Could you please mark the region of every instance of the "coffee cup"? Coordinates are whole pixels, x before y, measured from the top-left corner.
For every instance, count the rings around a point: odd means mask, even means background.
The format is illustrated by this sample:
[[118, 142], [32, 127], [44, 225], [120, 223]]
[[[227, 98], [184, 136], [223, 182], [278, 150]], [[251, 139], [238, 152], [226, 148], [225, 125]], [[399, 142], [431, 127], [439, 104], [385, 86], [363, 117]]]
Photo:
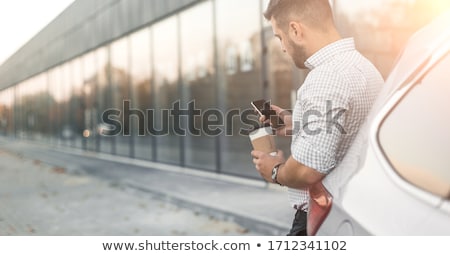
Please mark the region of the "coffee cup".
[[256, 129], [249, 133], [249, 137], [251, 141], [254, 150], [261, 151], [269, 154], [273, 156], [277, 155], [277, 151], [273, 134], [271, 127], [262, 127]]

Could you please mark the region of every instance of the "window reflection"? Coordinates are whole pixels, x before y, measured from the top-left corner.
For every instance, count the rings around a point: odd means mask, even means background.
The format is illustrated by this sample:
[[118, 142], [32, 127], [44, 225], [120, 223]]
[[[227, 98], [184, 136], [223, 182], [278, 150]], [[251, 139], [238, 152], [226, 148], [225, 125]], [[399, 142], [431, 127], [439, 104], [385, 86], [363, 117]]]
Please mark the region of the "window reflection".
[[0, 134], [4, 136], [9, 136], [13, 135], [14, 129], [14, 124], [13, 120], [14, 112], [14, 88], [9, 88], [0, 92]]
[[65, 99], [64, 96], [61, 84], [62, 80], [61, 75], [62, 75], [60, 67], [56, 67], [48, 71], [48, 90], [50, 98], [49, 101], [48, 117], [49, 131], [52, 143], [59, 144], [60, 135], [60, 131], [62, 127], [63, 114], [61, 110], [61, 106]]
[[82, 63], [81, 58], [77, 58], [71, 62], [71, 67], [72, 75], [69, 94], [70, 95], [69, 104], [70, 108], [69, 113], [71, 118], [70, 121], [70, 127], [73, 131], [74, 134], [72, 142], [72, 146], [80, 148], [82, 147], [82, 135], [84, 128], [84, 120], [83, 97], [83, 84]]
[[[239, 8], [236, 8], [237, 1], [223, 0], [217, 0], [215, 3], [216, 22], [219, 70], [218, 70], [220, 94], [219, 104], [226, 112], [232, 109], [249, 110], [251, 101], [263, 97], [263, 89], [261, 67], [261, 42], [260, 38], [261, 10], [259, 0], [243, 0], [238, 2]], [[233, 136], [226, 136], [221, 139], [221, 145], [222, 169], [223, 171], [245, 176], [256, 176], [257, 174], [248, 158], [249, 151], [252, 149], [248, 139], [238, 134], [241, 128], [249, 128], [242, 125], [239, 121], [239, 117], [229, 118], [226, 125], [232, 132]]]
[[35, 117], [33, 130], [35, 134], [34, 139], [38, 139], [43, 140], [49, 137], [48, 130], [48, 120], [47, 116], [48, 108], [48, 103], [49, 97], [47, 87], [47, 76], [45, 72], [32, 78], [31, 87], [35, 87], [33, 89], [29, 88], [31, 93], [30, 97], [32, 98], [31, 109], [30, 109], [33, 114], [33, 119]]
[[60, 97], [60, 101], [58, 105], [60, 108], [60, 112], [62, 117], [60, 131], [60, 139], [61, 137], [60, 143], [65, 146], [69, 146], [74, 138], [75, 132], [71, 124], [70, 102], [71, 84], [71, 63], [65, 63], [61, 68], [61, 76]]
[[[151, 55], [150, 50], [150, 29], [146, 28], [131, 35], [130, 40], [131, 48], [130, 46], [131, 67], [130, 71], [131, 75], [131, 107], [145, 113], [147, 109], [152, 109], [153, 105], [151, 99], [151, 72], [152, 68], [150, 60]], [[152, 137], [147, 132], [146, 128], [147, 122], [147, 118], [142, 118], [135, 115], [132, 120], [131, 132], [134, 140], [134, 155], [136, 158], [149, 159], [153, 159], [153, 149], [152, 151], [153, 142]]]
[[[195, 102], [195, 107], [203, 112], [210, 108], [217, 108], [216, 101], [216, 94], [214, 65], [213, 58], [213, 40], [212, 3], [208, 1], [186, 11], [180, 14], [181, 34], [181, 63], [183, 90], [183, 105], [186, 109], [189, 102]], [[185, 155], [186, 165], [205, 169], [216, 170], [215, 138], [200, 131], [205, 131], [207, 127], [202, 127], [202, 120], [201, 116], [195, 116], [194, 123], [188, 123], [192, 127], [182, 126], [188, 131], [192, 131], [197, 134], [189, 134], [185, 138]], [[184, 120], [192, 120], [190, 117]]]
[[[157, 160], [169, 163], [180, 164], [180, 137], [174, 134], [173, 130], [174, 124], [172, 118], [166, 119], [167, 114], [161, 115], [162, 110], [168, 111], [174, 103], [180, 100], [179, 89], [179, 60], [178, 33], [177, 17], [172, 17], [154, 25], [152, 30], [153, 34], [153, 56], [154, 64], [155, 93], [158, 97], [155, 97], [155, 121], [151, 125], [155, 129], [160, 130], [169, 130], [168, 136], [161, 136], [157, 137], [158, 148], [157, 149]], [[168, 127], [163, 126], [168, 123]]]
[[96, 148], [97, 132], [96, 134], [97, 120], [98, 112], [96, 99], [97, 89], [96, 61], [94, 52], [91, 52], [83, 56], [83, 71], [84, 79], [83, 92], [84, 100], [83, 105], [84, 111], [83, 112], [84, 117], [83, 138], [84, 148], [94, 151]]
[[22, 135], [24, 127], [22, 120], [23, 120], [22, 116], [23, 111], [23, 107], [21, 94], [22, 88], [26, 81], [22, 81], [22, 82], [16, 85], [15, 88], [15, 116], [14, 120], [15, 124], [16, 131], [15, 129], [15, 134], [18, 138], [22, 138]]
[[98, 125], [96, 129], [99, 136], [97, 142], [99, 145], [98, 147], [100, 152], [111, 153], [113, 152], [113, 143], [114, 137], [109, 136], [105, 136], [106, 128], [104, 124], [102, 123], [101, 118], [102, 113], [111, 107], [112, 90], [110, 86], [110, 77], [109, 46], [105, 46], [100, 48], [96, 50], [96, 65], [97, 87], [98, 93], [96, 98], [97, 102], [98, 113], [97, 120]]
[[[123, 116], [123, 107], [124, 101], [130, 99], [129, 92], [129, 81], [130, 77], [129, 70], [129, 45], [128, 36], [111, 44], [111, 76], [112, 104], [110, 107], [120, 110], [122, 113], [119, 120], [122, 120]], [[130, 155], [130, 136], [123, 136], [123, 134], [130, 131], [129, 120], [125, 120], [122, 124], [122, 130], [120, 135], [115, 137], [115, 153], [126, 156]]]
[[21, 83], [18, 88], [18, 102], [16, 106], [20, 111], [20, 115], [17, 121], [20, 125], [19, 135], [21, 138], [34, 139], [44, 139], [48, 134], [47, 124], [48, 122], [47, 115], [48, 117], [48, 105], [49, 97], [46, 86], [46, 75], [45, 73], [29, 79]]

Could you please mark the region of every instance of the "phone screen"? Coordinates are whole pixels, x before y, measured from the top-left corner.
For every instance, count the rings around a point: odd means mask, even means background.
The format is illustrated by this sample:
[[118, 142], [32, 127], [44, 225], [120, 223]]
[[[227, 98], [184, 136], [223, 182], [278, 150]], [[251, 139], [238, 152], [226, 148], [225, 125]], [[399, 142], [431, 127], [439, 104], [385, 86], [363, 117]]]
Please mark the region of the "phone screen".
[[251, 103], [254, 108], [258, 113], [261, 117], [262, 116], [264, 115], [268, 120], [270, 117], [269, 113], [270, 109], [270, 101], [264, 100], [266, 99], [262, 99], [260, 100], [252, 101]]
[[264, 99], [259, 99], [261, 100], [256, 100], [251, 102], [251, 104], [258, 113], [261, 116], [265, 116], [266, 120], [270, 119], [271, 125], [272, 123], [272, 128], [277, 129], [283, 126], [284, 124], [283, 120], [277, 116], [275, 111], [270, 107], [272, 101]]

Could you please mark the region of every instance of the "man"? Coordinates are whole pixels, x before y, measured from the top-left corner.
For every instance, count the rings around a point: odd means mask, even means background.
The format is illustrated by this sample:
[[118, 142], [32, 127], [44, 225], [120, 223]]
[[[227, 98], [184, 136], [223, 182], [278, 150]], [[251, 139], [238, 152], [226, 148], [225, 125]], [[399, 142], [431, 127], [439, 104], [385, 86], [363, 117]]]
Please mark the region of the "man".
[[289, 235], [306, 235], [306, 220], [309, 196], [307, 190], [312, 185], [319, 182], [340, 163], [355, 137], [360, 126], [364, 121], [384, 81], [375, 67], [356, 50], [353, 39], [342, 39], [335, 26], [331, 9], [328, 0], [271, 0], [264, 15], [266, 19], [270, 21], [274, 34], [281, 42], [282, 51], [288, 54], [298, 68], [311, 70], [297, 93], [297, 100], [292, 114], [274, 105], [272, 107], [287, 125], [282, 129], [277, 131], [277, 135], [292, 135], [291, 150], [292, 154], [286, 161], [281, 150], [275, 157], [258, 151], [252, 151], [253, 162], [260, 174], [265, 180], [288, 187], [289, 201], [297, 211]]

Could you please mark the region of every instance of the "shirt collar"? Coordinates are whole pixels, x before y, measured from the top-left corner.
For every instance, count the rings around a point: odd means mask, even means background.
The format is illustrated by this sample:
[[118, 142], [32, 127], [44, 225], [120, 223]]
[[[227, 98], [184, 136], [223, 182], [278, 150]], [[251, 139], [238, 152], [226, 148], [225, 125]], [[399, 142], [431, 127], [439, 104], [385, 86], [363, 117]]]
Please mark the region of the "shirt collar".
[[311, 70], [317, 67], [326, 62], [331, 58], [337, 54], [353, 50], [355, 50], [354, 38], [345, 38], [347, 39], [342, 39], [328, 45], [324, 47], [315, 53], [305, 61], [305, 67], [306, 67]]

